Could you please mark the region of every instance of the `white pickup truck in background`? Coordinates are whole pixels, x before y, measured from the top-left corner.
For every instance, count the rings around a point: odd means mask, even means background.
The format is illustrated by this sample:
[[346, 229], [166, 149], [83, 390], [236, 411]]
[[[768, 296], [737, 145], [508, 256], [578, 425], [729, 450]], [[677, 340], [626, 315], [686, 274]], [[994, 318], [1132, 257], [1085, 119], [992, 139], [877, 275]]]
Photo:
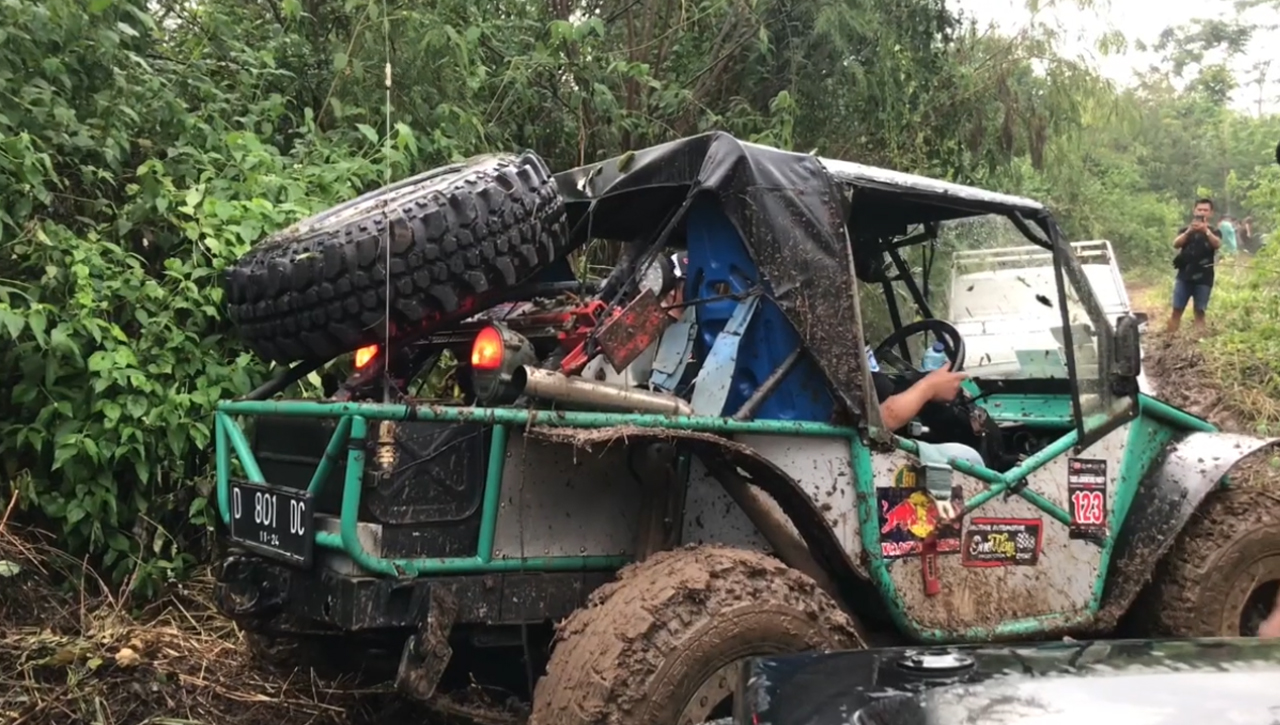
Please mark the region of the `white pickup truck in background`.
[[[1035, 245], [959, 251], [954, 254], [952, 262], [948, 317], [966, 341], [966, 368], [982, 370], [984, 375], [1017, 374], [1024, 363], [1019, 361], [1019, 353], [1061, 346], [1062, 319], [1054, 293], [1055, 287], [1052, 253]], [[1111, 243], [1105, 240], [1078, 241], [1071, 245], [1107, 317], [1113, 321], [1123, 314], [1133, 314], [1130, 301]], [[1151, 392], [1144, 375], [1138, 381], [1143, 392]], [[1146, 325], [1145, 314], [1137, 313], [1144, 332]]]

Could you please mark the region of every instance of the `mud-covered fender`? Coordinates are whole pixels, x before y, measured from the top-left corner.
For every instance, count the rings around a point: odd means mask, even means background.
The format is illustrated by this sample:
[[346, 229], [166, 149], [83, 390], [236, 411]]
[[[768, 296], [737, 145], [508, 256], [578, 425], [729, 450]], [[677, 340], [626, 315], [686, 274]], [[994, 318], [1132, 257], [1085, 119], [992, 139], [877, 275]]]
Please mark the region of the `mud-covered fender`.
[[1263, 450], [1280, 448], [1280, 438], [1262, 439], [1250, 436], [1218, 432], [1193, 432], [1167, 445], [1141, 480], [1123, 526], [1117, 535], [1104, 588], [1099, 623], [1101, 629], [1110, 629], [1128, 609], [1155, 570], [1156, 564], [1174, 542], [1205, 498], [1234, 467], [1244, 459]]
[[771, 496], [805, 542], [814, 558], [836, 583], [845, 608], [863, 613], [881, 600], [873, 584], [860, 573], [816, 504], [790, 475], [749, 446], [709, 433], [672, 429], [646, 429], [628, 426], [597, 429], [578, 429], [555, 427], [533, 427], [528, 433], [545, 440], [588, 447], [622, 441], [629, 445], [639, 442], [678, 442], [706, 462], [717, 462], [738, 470], [748, 481]]

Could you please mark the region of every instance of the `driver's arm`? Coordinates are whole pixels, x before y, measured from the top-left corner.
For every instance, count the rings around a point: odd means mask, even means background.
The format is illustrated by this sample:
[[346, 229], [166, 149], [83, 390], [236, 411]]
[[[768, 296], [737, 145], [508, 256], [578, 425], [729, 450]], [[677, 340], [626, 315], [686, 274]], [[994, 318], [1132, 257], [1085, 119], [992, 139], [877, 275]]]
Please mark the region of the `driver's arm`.
[[906, 425], [917, 416], [926, 403], [930, 402], [932, 395], [925, 383], [929, 379], [923, 378], [904, 392], [889, 397], [881, 402], [880, 409], [883, 424], [888, 430], [896, 431]]
[[906, 425], [919, 414], [922, 408], [929, 402], [949, 402], [955, 399], [959, 393], [961, 381], [968, 376], [964, 373], [954, 373], [950, 371], [950, 361], [941, 367], [931, 372], [904, 391], [895, 395], [882, 395], [881, 386], [877, 383], [877, 394], [881, 398], [880, 409], [883, 425], [890, 431], [898, 430]]

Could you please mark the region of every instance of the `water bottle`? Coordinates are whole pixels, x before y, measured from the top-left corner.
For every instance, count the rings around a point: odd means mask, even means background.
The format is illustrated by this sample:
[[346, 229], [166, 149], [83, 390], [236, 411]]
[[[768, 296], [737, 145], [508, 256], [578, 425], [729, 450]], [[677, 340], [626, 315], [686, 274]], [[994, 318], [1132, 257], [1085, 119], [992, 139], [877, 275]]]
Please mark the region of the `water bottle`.
[[945, 347], [941, 341], [937, 341], [924, 353], [921, 364], [921, 371], [927, 372], [941, 368], [948, 360], [945, 351]]
[[866, 346], [866, 354], [867, 356], [869, 369], [873, 372], [879, 372], [879, 367], [873, 351], [870, 346]]

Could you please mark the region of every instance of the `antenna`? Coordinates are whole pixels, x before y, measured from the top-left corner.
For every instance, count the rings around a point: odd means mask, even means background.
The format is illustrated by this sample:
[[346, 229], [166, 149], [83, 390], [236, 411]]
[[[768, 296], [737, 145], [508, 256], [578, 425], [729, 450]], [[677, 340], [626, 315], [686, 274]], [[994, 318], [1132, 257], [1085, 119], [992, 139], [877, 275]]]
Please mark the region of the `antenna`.
[[[391, 380], [389, 368], [391, 357], [391, 321], [390, 317], [392, 288], [391, 281], [391, 230], [392, 226], [387, 206], [392, 195], [385, 195], [382, 202], [384, 217], [383, 233], [384, 259], [384, 326], [382, 372], [383, 376], [383, 403], [391, 403]], [[383, 148], [384, 164], [384, 186], [390, 186], [392, 182], [391, 130], [392, 126], [392, 66], [390, 52], [390, 25], [387, 0], [382, 0], [385, 71], [384, 75], [385, 95], [384, 109], [385, 115]]]

